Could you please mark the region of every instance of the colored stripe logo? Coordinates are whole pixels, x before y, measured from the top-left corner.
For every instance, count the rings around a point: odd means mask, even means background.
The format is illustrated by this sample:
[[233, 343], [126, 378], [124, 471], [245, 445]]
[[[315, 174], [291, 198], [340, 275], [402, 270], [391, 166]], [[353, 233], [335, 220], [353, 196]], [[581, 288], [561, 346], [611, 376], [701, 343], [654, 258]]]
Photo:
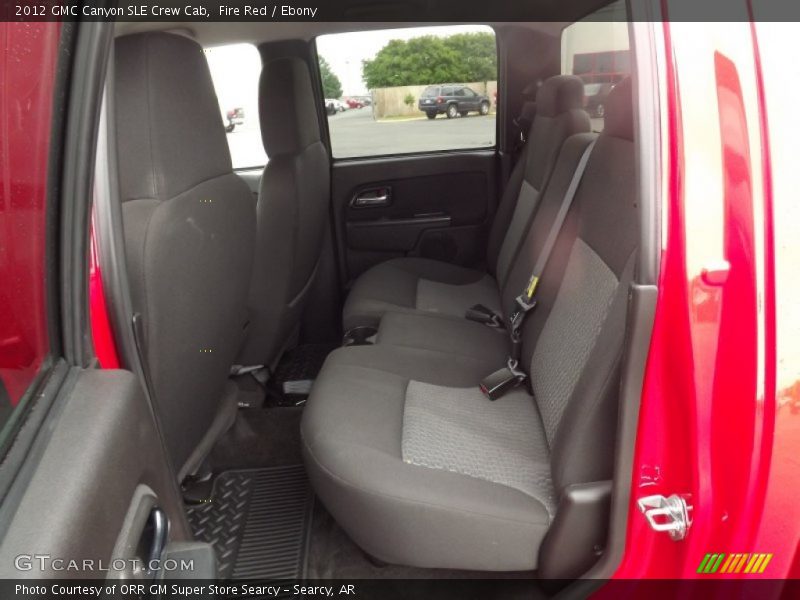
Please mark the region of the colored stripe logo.
[[752, 574], [763, 574], [767, 566], [773, 557], [773, 553], [734, 553], [730, 554], [720, 553], [707, 553], [701, 562], [696, 572], [700, 574], [735, 574], [739, 573]]

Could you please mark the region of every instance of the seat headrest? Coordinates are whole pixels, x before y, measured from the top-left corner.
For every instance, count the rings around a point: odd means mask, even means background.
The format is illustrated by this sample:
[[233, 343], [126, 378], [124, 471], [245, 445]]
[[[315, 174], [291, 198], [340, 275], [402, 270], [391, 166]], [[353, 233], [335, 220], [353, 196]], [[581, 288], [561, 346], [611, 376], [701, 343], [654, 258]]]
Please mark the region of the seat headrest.
[[189, 38], [162, 32], [153, 32], [120, 37], [115, 41], [115, 111], [121, 196], [122, 200], [144, 198], [169, 199], [206, 180], [232, 171], [231, 159], [219, 106], [206, 59], [200, 46]]
[[632, 141], [634, 137], [632, 95], [632, 86], [630, 76], [616, 84], [607, 97], [605, 105], [605, 119], [604, 123], [603, 134], [626, 139]]
[[296, 153], [313, 143], [321, 140], [320, 130], [312, 85], [307, 63], [298, 57], [281, 57], [269, 60], [265, 63], [260, 79], [260, 118], [263, 143], [268, 156], [272, 158], [278, 155]]
[[584, 91], [581, 79], [571, 75], [559, 75], [548, 78], [541, 86], [536, 96], [537, 106], [537, 114], [546, 117], [554, 117], [570, 110], [582, 108]]

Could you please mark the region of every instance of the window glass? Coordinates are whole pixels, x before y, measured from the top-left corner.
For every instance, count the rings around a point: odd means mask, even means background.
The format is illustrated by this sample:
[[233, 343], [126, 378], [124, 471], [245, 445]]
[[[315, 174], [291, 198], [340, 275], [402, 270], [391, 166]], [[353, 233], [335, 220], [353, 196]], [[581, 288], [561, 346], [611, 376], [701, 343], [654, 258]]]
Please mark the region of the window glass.
[[209, 48], [204, 50], [208, 62], [216, 92], [230, 150], [234, 169], [238, 169], [264, 166], [267, 160], [262, 141], [259, 122], [258, 107], [258, 84], [261, 71], [261, 60], [257, 49], [252, 44], [234, 44]]
[[611, 4], [564, 29], [561, 38], [561, 53], [562, 73], [578, 75], [584, 81], [584, 107], [591, 117], [593, 130], [601, 131], [604, 123], [605, 107], [605, 100], [615, 84], [630, 74], [630, 50], [626, 17], [625, 2], [620, 0]]
[[0, 224], [0, 447], [5, 447], [20, 416], [23, 405], [49, 352], [46, 299], [45, 254], [47, 231], [45, 216], [53, 102], [59, 32], [58, 23], [20, 23], [0, 22], [0, 38], [9, 54], [0, 73]]
[[[432, 151], [494, 147], [496, 138], [495, 97], [497, 86], [497, 60], [495, 34], [489, 26], [460, 25], [365, 31], [320, 36], [316, 41], [325, 98], [343, 101], [346, 109], [337, 111], [327, 110], [332, 150], [335, 158], [388, 155]], [[463, 87], [466, 83], [480, 100]]]
[[797, 275], [800, 258], [800, 239], [796, 227], [800, 220], [800, 204], [797, 193], [797, 127], [792, 125], [797, 119], [797, 99], [800, 95], [800, 65], [792, 58], [792, 65], [787, 64], [787, 57], [794, 57], [797, 46], [797, 29], [794, 23], [780, 23], [758, 22], [756, 25], [761, 62], [768, 123], [772, 181], [776, 333], [777, 435], [783, 435], [785, 440], [781, 448], [787, 469], [796, 469], [796, 451], [789, 440], [797, 440], [797, 427], [800, 420], [800, 312], [797, 308], [800, 291], [800, 279]]
[[597, 54], [596, 64], [596, 68], [597, 72], [602, 74], [614, 72], [614, 68], [613, 53], [609, 52], [602, 52]]
[[589, 54], [577, 54], [573, 56], [573, 67], [572, 71], [574, 75], [579, 75], [592, 72], [593, 64], [593, 55]]
[[615, 52], [615, 71], [625, 73], [630, 73], [631, 66], [630, 61], [630, 53], [627, 51], [620, 52]]

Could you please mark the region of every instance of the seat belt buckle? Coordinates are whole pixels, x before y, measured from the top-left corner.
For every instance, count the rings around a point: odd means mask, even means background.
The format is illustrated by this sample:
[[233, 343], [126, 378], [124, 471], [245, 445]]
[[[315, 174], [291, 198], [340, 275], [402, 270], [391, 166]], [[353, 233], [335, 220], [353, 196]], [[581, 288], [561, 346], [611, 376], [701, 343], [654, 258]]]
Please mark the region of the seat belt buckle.
[[518, 364], [516, 360], [510, 359], [507, 366], [491, 374], [482, 380], [479, 386], [480, 391], [490, 400], [494, 401], [503, 396], [511, 390], [519, 386], [525, 381], [526, 377], [525, 373], [518, 368]]
[[466, 310], [465, 318], [494, 328], [501, 328], [504, 326], [501, 317], [489, 308], [481, 304], [477, 304]]

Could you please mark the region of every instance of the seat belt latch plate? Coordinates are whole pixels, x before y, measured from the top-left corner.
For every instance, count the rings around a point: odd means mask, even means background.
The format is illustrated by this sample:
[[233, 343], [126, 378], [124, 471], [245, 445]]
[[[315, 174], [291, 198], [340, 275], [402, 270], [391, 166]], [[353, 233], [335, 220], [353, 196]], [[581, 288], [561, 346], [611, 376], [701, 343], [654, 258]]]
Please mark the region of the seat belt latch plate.
[[528, 297], [526, 292], [518, 296], [515, 301], [517, 306], [510, 318], [510, 330], [514, 332], [518, 331], [522, 324], [525, 315], [536, 306], [537, 301]]
[[466, 310], [465, 316], [466, 319], [480, 323], [493, 328], [503, 328], [503, 322], [501, 317], [496, 313], [487, 307], [481, 304], [477, 304]]
[[494, 401], [503, 396], [511, 390], [519, 386], [525, 381], [526, 377], [525, 373], [517, 368], [517, 361], [510, 361], [507, 366], [494, 372], [482, 380], [479, 386], [480, 390], [489, 400]]

